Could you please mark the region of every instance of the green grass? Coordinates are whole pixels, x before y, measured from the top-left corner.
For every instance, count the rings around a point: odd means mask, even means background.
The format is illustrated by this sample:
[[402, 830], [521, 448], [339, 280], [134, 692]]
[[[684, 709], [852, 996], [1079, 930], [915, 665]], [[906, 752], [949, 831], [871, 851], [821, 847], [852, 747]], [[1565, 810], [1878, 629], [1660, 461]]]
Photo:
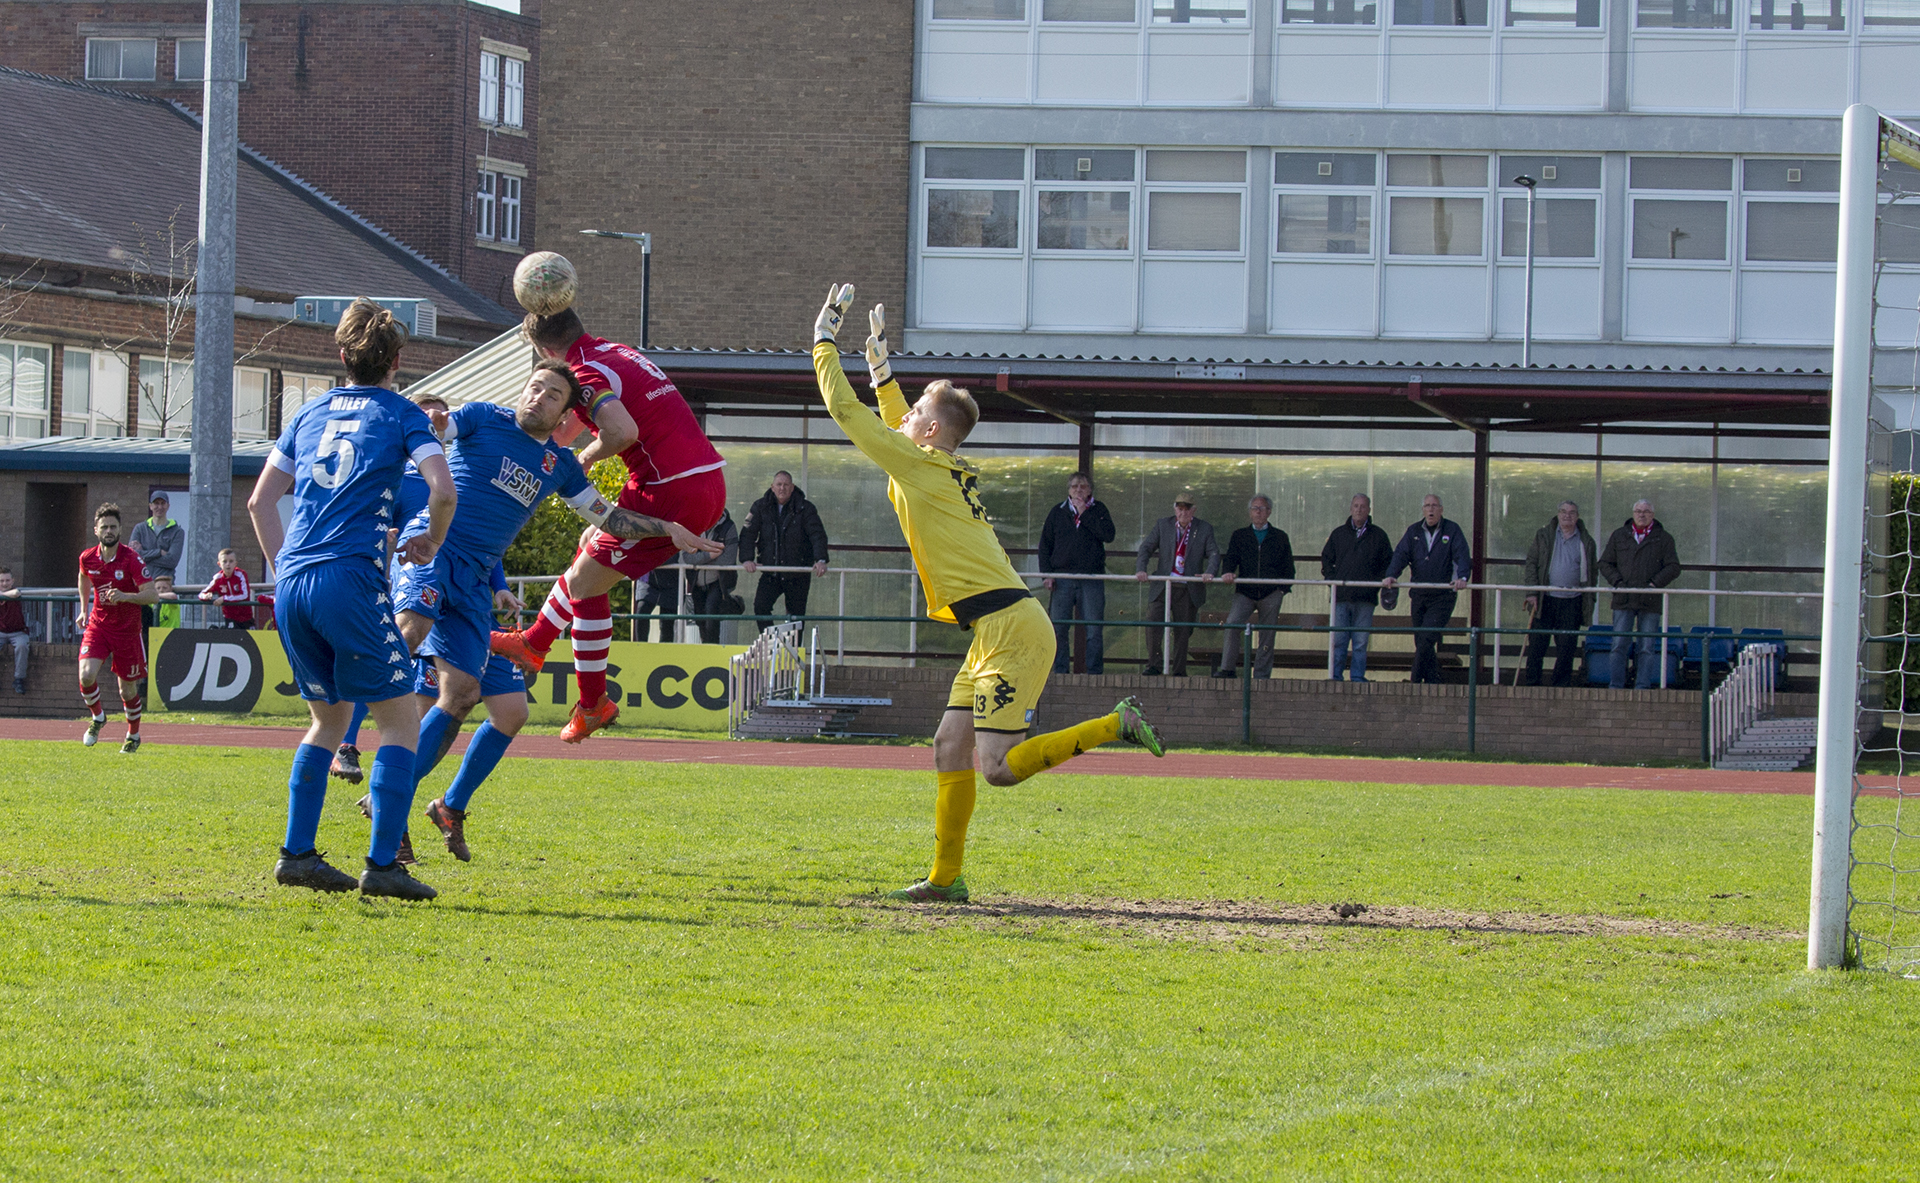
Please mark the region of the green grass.
[[[0, 1179], [1085, 1179], [1890, 1178], [1910, 1174], [1920, 1133], [1920, 1029], [1910, 1019], [1920, 985], [1877, 973], [1809, 975], [1802, 968], [1810, 804], [1792, 797], [1046, 776], [1012, 790], [982, 787], [966, 871], [981, 907], [941, 910], [883, 906], [877, 894], [920, 875], [930, 848], [930, 776], [886, 773], [509, 760], [474, 804], [475, 863], [456, 864], [416, 830], [439, 901], [413, 906], [279, 889], [267, 877], [284, 810], [284, 756], [155, 745], [128, 759], [106, 748], [11, 742], [0, 753]], [[1457, 915], [1480, 912], [1658, 919], [1661, 935], [1545, 935]], [[1366, 902], [1397, 926], [1286, 922], [1226, 905]], [[347, 790], [333, 793], [321, 845], [355, 866], [366, 834]]]

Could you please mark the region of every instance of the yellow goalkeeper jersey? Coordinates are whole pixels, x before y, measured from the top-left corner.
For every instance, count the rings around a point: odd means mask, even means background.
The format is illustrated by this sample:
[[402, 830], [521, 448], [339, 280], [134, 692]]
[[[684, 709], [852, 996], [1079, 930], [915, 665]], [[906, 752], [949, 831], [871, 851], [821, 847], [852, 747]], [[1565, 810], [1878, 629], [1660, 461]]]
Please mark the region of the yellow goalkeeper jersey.
[[[890, 381], [878, 389], [879, 415], [861, 402], [842, 370], [836, 344], [822, 340], [814, 345], [813, 354], [818, 384], [830, 414], [856, 447], [889, 475], [888, 493], [917, 566], [932, 620], [966, 624], [983, 613], [971, 613], [963, 620], [955, 614], [953, 606], [994, 591], [1027, 595], [1026, 586], [1014, 570], [978, 498], [978, 471], [972, 465], [942, 450], [913, 443], [897, 429], [910, 408], [897, 383]], [[1014, 600], [992, 595], [985, 602], [992, 611]]]

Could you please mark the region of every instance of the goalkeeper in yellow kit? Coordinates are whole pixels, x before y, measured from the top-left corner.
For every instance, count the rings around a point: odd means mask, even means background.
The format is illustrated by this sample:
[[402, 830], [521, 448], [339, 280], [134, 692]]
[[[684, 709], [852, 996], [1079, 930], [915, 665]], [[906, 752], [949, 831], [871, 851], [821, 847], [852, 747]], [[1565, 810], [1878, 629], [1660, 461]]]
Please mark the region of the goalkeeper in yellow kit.
[[911, 407], [891, 377], [884, 334], [884, 307], [872, 310], [866, 352], [880, 415], [863, 405], [842, 370], [835, 338], [853, 298], [853, 285], [834, 285], [816, 322], [813, 355], [818, 384], [830, 414], [856, 447], [889, 475], [888, 492], [923, 582], [930, 617], [972, 630], [973, 638], [934, 740], [938, 785], [935, 858], [926, 879], [890, 893], [890, 898], [919, 902], [965, 902], [969, 895], [961, 872], [966, 832], [975, 802], [975, 764], [993, 786], [1013, 785], [1101, 744], [1121, 739], [1162, 755], [1159, 739], [1130, 697], [1110, 713], [1060, 731], [1027, 737], [1056, 651], [1053, 623], [1016, 574], [978, 499], [978, 471], [954, 454], [978, 421], [978, 407], [968, 392], [943, 379], [930, 384]]

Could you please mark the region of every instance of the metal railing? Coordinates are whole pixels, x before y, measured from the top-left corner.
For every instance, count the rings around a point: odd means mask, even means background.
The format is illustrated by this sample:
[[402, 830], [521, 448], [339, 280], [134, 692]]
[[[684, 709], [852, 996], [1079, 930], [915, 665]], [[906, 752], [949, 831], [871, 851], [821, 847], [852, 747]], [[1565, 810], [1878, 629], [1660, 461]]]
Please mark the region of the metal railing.
[[1755, 722], [1771, 713], [1774, 707], [1779, 647], [1769, 644], [1753, 644], [1742, 650], [1727, 677], [1713, 693], [1710, 704], [1708, 762], [1715, 764], [1731, 745]]
[[801, 622], [789, 621], [767, 629], [743, 652], [730, 659], [730, 691], [728, 701], [728, 732], [734, 738], [742, 737], [742, 726], [751, 716], [758, 705], [771, 699], [793, 699], [801, 696], [803, 678], [811, 691], [811, 665], [804, 660], [800, 651]]

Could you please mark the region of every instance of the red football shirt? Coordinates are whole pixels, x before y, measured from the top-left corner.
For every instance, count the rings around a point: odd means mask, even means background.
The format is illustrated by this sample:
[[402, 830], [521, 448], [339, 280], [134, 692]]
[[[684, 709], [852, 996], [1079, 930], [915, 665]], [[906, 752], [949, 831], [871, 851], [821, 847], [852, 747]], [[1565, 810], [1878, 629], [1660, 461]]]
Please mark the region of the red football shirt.
[[251, 588], [246, 573], [237, 567], [230, 575], [217, 573], [205, 590], [221, 602], [224, 619], [231, 621], [251, 621], [254, 617]]
[[644, 486], [721, 468], [726, 463], [706, 437], [680, 392], [657, 366], [632, 347], [583, 334], [569, 349], [565, 359], [580, 382], [592, 393], [592, 410], [576, 407], [575, 414], [597, 434], [592, 414], [609, 398], [618, 398], [638, 426], [638, 440], [621, 454], [635, 484]]
[[124, 592], [136, 593], [152, 578], [139, 555], [124, 543], [116, 548], [112, 561], [103, 560], [99, 545], [82, 552], [79, 558], [79, 568], [91, 581], [94, 591], [87, 624], [87, 628], [122, 629], [139, 629], [141, 621], [141, 606], [137, 604], [109, 604], [100, 595], [105, 588], [112, 587]]

